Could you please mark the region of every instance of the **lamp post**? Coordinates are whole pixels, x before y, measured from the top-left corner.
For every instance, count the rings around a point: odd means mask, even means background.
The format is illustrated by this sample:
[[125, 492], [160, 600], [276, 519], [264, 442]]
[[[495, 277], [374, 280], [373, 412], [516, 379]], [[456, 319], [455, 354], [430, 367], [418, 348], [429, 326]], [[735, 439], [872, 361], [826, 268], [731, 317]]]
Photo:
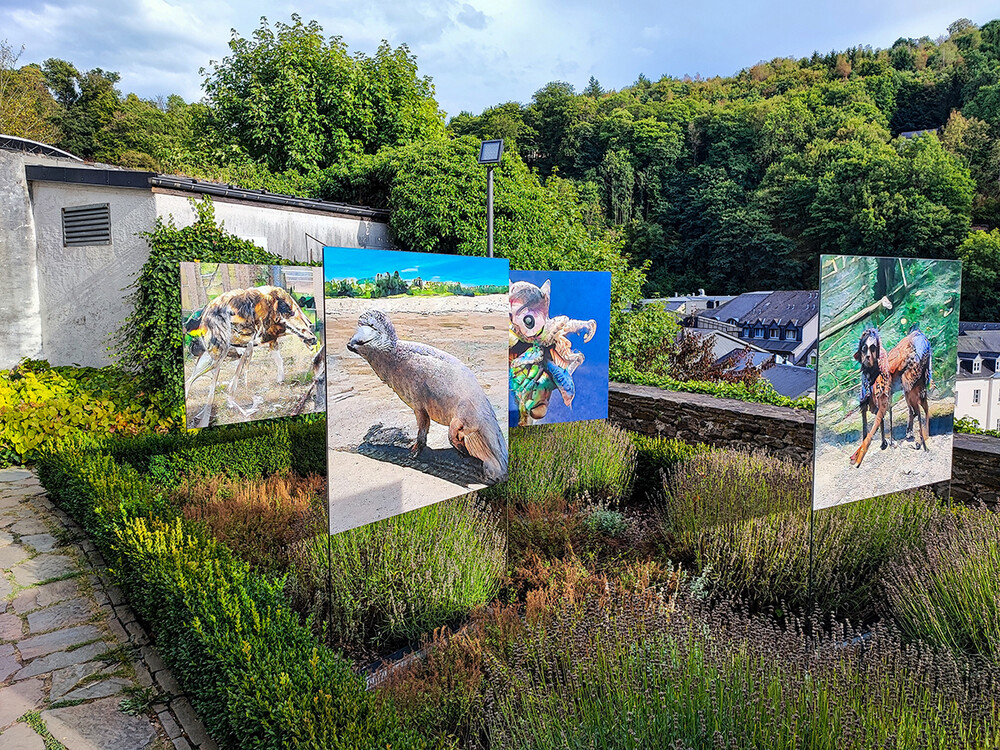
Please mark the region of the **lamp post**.
[[493, 168], [500, 163], [503, 151], [503, 139], [482, 141], [478, 159], [479, 163], [487, 166], [487, 241], [488, 257], [492, 258], [494, 254], [493, 249]]

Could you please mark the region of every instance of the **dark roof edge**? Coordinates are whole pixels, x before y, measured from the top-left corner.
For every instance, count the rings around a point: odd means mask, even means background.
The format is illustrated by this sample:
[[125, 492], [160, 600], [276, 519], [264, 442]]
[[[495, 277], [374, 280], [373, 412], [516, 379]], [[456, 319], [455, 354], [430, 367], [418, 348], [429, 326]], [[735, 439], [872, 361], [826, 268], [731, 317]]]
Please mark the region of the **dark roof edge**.
[[292, 207], [384, 221], [389, 219], [390, 214], [388, 210], [303, 198], [259, 190], [251, 190], [209, 181], [163, 175], [153, 172], [77, 167], [62, 167], [38, 165], [25, 165], [25, 173], [27, 181], [42, 181], [127, 188], [148, 189], [155, 187], [261, 203], [276, 206]]
[[25, 165], [25, 173], [27, 181], [43, 181], [115, 187], [149, 189], [151, 179], [156, 173], [130, 170], [119, 170], [79, 167], [63, 167], [40, 165]]
[[149, 179], [149, 186], [261, 203], [279, 206], [293, 207], [387, 221], [390, 215], [388, 210], [297, 197], [260, 190], [251, 190], [207, 181], [161, 175], [152, 175]]

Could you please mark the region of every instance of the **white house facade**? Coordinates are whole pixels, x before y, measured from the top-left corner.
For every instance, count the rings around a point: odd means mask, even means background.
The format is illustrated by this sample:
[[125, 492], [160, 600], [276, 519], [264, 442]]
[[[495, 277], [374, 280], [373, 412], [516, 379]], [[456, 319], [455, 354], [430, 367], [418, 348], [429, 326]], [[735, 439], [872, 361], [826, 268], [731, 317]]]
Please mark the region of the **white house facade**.
[[974, 330], [967, 327], [971, 324], [962, 324], [965, 329], [958, 338], [959, 349], [958, 375], [956, 389], [956, 418], [975, 419], [982, 429], [1000, 430], [1000, 375], [997, 371], [998, 357], [1000, 353], [1000, 330]]

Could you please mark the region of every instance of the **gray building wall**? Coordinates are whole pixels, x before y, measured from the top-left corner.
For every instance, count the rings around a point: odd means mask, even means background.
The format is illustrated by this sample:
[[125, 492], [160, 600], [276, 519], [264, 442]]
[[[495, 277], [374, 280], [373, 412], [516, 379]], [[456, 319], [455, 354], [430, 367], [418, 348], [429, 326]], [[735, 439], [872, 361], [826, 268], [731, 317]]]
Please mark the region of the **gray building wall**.
[[[25, 181], [26, 163], [85, 168], [80, 162], [0, 150], [0, 290], [0, 370], [11, 367], [24, 357], [43, 358], [55, 365], [75, 364], [99, 367], [111, 363], [110, 338], [131, 312], [125, 296], [150, 254], [143, 233], [152, 228], [156, 217], [172, 218], [179, 228], [191, 224], [196, 216], [189, 195], [179, 191], [87, 185], [56, 181]], [[386, 223], [327, 212], [223, 198], [214, 198], [216, 217], [230, 233], [252, 241], [273, 253], [297, 263], [321, 260], [323, 245], [391, 249]], [[103, 203], [110, 204], [112, 239], [111, 245], [63, 247], [62, 208]]]
[[[214, 198], [215, 217], [229, 233], [253, 241], [264, 249], [299, 263], [322, 260], [323, 245], [359, 248], [392, 249], [387, 225], [381, 222], [300, 209]], [[172, 216], [177, 227], [189, 226], [196, 219], [189, 195], [153, 189], [157, 215], [165, 218]]]
[[[0, 296], [0, 368], [9, 367], [24, 357], [40, 358], [42, 352], [42, 338], [35, 239], [35, 229], [24, 168], [25, 154], [0, 150], [0, 288], [3, 292]], [[31, 156], [32, 163], [56, 163], [57, 160]]]
[[[148, 247], [141, 233], [152, 227], [155, 216], [154, 203], [149, 190], [90, 186], [53, 182], [32, 182], [33, 210], [36, 228], [38, 277], [41, 307], [41, 323], [44, 358], [53, 364], [74, 364], [99, 367], [110, 363], [109, 338], [124, 320], [130, 309], [124, 292], [148, 258]], [[103, 203], [110, 204], [112, 239], [111, 245], [63, 247], [62, 208]]]

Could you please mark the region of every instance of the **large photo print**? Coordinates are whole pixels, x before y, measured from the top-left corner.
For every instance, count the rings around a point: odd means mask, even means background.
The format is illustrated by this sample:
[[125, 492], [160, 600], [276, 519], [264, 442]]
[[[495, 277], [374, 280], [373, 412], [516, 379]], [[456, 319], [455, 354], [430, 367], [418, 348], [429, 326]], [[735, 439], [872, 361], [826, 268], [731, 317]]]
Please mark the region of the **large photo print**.
[[841, 256], [821, 256], [821, 267], [814, 491], [813, 504], [817, 510], [951, 479], [952, 441], [957, 362], [961, 269], [959, 261]]
[[510, 271], [510, 389], [509, 422], [511, 427], [607, 418], [608, 407], [611, 272], [545, 271]]
[[507, 437], [508, 261], [501, 259], [331, 247], [323, 249], [327, 347], [327, 409], [330, 533], [336, 533], [473, 491], [507, 478]]
[[322, 269], [303, 266], [265, 265], [185, 262], [180, 264], [181, 303], [184, 340], [185, 404], [187, 427], [191, 429], [323, 411], [323, 370]]

